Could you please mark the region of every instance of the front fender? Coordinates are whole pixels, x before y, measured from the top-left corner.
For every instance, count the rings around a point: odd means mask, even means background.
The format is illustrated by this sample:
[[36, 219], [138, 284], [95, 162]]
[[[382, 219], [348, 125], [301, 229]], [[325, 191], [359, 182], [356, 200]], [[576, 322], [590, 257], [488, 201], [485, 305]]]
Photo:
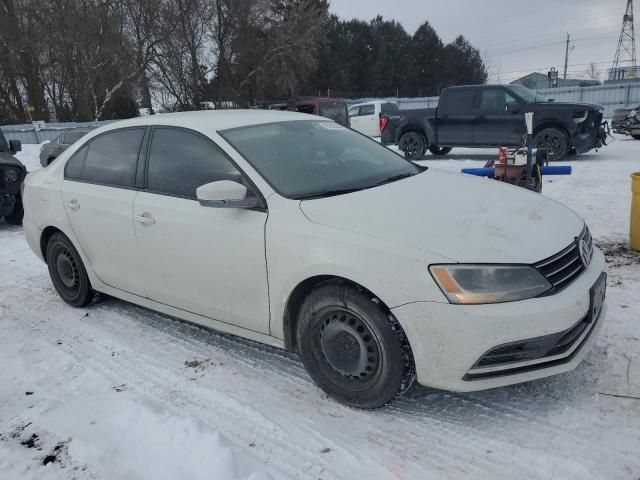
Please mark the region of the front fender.
[[283, 208], [271, 209], [266, 228], [266, 254], [268, 275], [271, 319], [270, 332], [272, 336], [284, 339], [284, 320], [287, 302], [295, 288], [309, 278], [320, 276], [340, 277], [360, 285], [373, 293], [389, 308], [417, 301], [447, 301], [429, 275], [428, 264], [446, 261], [442, 257], [418, 249], [401, 246], [366, 235], [312, 223], [300, 211], [296, 202], [282, 201]]

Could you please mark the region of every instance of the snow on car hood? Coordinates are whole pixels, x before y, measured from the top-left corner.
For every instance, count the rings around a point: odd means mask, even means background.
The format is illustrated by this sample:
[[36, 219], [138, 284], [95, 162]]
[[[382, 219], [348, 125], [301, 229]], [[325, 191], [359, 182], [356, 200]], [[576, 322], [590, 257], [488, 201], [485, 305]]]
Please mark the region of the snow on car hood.
[[583, 220], [568, 208], [539, 194], [517, 187], [492, 180], [434, 169], [429, 169], [421, 174], [379, 187], [339, 196], [302, 201], [300, 207], [304, 214], [311, 222], [381, 238], [398, 244], [429, 251], [458, 262], [497, 263], [533, 263], [553, 255], [569, 245], [580, 233], [584, 224]]

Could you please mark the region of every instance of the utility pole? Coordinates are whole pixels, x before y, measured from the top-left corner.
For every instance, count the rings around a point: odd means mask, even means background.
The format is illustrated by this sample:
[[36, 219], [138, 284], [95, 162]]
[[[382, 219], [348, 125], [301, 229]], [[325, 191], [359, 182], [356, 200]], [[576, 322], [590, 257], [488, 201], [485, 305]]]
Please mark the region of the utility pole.
[[565, 58], [564, 69], [564, 73], [563, 77], [565, 81], [565, 86], [566, 84], [567, 72], [568, 64], [569, 50], [570, 40], [570, 36], [568, 32], [567, 34], [566, 45]]

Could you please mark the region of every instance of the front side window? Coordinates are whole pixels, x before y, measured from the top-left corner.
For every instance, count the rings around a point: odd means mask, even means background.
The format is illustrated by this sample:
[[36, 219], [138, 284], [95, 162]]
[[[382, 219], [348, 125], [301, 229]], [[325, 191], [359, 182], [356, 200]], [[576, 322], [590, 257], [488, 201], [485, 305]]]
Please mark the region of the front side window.
[[325, 196], [342, 193], [346, 191], [370, 188], [422, 172], [421, 168], [376, 142], [338, 124], [330, 121], [311, 121], [299, 120], [241, 127], [219, 132], [280, 194], [288, 198], [297, 199]]
[[550, 101], [546, 98], [537, 94], [536, 92], [521, 85], [513, 85], [508, 87], [525, 102], [528, 103], [542, 103]]
[[112, 131], [97, 137], [89, 143], [82, 176], [82, 180], [86, 181], [115, 186], [131, 187], [135, 186], [135, 180], [138, 158], [145, 131], [144, 127], [131, 129]]
[[154, 128], [152, 137], [148, 163], [147, 188], [153, 192], [189, 198], [196, 198], [196, 188], [211, 182], [223, 180], [230, 180], [242, 183], [243, 179], [241, 174], [238, 170], [227, 158], [222, 151], [209, 140], [197, 134], [183, 130], [168, 128]]
[[351, 107], [349, 110], [349, 117], [355, 117], [359, 115], [359, 107]]
[[516, 99], [505, 91], [500, 89], [488, 89], [482, 91], [480, 105], [482, 111], [487, 112], [506, 112], [508, 104], [518, 103]]

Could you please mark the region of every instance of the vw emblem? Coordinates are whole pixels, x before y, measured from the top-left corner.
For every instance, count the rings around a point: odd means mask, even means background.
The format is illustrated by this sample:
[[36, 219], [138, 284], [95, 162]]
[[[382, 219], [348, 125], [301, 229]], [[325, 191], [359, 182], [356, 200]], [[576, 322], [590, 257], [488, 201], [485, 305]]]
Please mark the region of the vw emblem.
[[591, 251], [587, 243], [584, 239], [578, 241], [578, 248], [581, 261], [584, 267], [586, 268], [589, 266], [591, 259]]

